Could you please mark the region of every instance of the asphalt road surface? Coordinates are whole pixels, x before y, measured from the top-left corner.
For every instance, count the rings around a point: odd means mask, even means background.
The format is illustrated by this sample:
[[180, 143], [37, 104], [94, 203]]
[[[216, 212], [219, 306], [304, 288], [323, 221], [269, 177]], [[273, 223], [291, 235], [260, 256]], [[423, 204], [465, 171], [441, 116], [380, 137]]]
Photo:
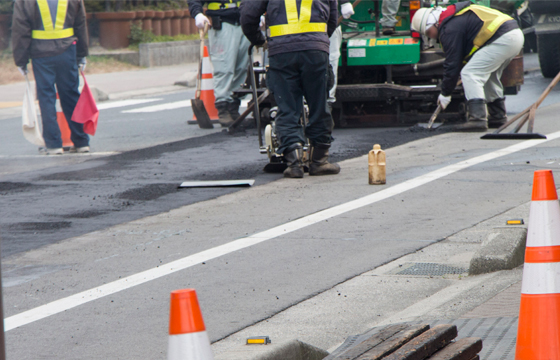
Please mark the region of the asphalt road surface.
[[[8, 113], [0, 117], [0, 214], [6, 318], [68, 296], [193, 255], [348, 202], [407, 181], [414, 183], [426, 173], [507, 147], [517, 142], [483, 142], [477, 135], [411, 131], [405, 128], [335, 130], [332, 159], [338, 161], [363, 156], [377, 142], [388, 150], [390, 184], [384, 187], [365, 186], [366, 171], [359, 162], [345, 162], [341, 176], [280, 181], [282, 175], [262, 173], [267, 157], [260, 155], [254, 130], [231, 137], [217, 129], [207, 132], [185, 123], [193, 114], [183, 103], [193, 95], [191, 91], [146, 98], [136, 104], [120, 102], [101, 111], [99, 132], [92, 142], [93, 155], [40, 156], [20, 138], [19, 120]], [[215, 341], [273, 315], [339, 283], [528, 201], [533, 170], [545, 167], [559, 168], [558, 140], [552, 140], [448, 174], [435, 181], [264, 242], [208, 260], [148, 282], [42, 317], [7, 332], [9, 358], [22, 359], [165, 358], [168, 291], [189, 286], [198, 290], [211, 340]], [[256, 179], [256, 186], [249, 189], [177, 189], [182, 180]], [[532, 72], [521, 95], [507, 100], [512, 109], [535, 100], [548, 82]], [[559, 106], [551, 106], [538, 113], [537, 130], [549, 134], [560, 130], [554, 119]], [[556, 99], [560, 91], [556, 90], [550, 99]]]

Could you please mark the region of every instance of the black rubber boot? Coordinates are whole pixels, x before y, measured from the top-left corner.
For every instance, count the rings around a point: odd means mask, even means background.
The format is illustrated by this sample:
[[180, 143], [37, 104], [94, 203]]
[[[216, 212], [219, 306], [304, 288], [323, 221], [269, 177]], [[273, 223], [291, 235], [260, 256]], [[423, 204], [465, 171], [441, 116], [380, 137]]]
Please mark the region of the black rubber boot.
[[492, 102], [487, 104], [488, 114], [488, 126], [491, 128], [498, 128], [505, 124], [508, 120], [505, 103], [505, 98], [501, 98], [503, 99], [498, 99]]
[[284, 152], [284, 159], [288, 166], [283, 173], [286, 178], [304, 178], [303, 157], [303, 148], [301, 144], [297, 143], [287, 148]]
[[468, 117], [467, 122], [456, 126], [452, 129], [455, 131], [476, 132], [484, 132], [488, 130], [488, 120], [487, 109], [486, 104], [484, 99], [473, 99], [468, 101], [467, 105], [468, 109]]
[[233, 123], [234, 121], [229, 111], [229, 103], [224, 101], [225, 102], [219, 102], [215, 103], [215, 106], [218, 111], [219, 120], [218, 118], [218, 120], [222, 127], [227, 127]]
[[334, 175], [340, 173], [340, 166], [335, 163], [329, 163], [328, 161], [330, 144], [317, 144], [311, 147], [310, 160], [309, 174], [314, 176], [319, 175]]
[[382, 30], [382, 34], [385, 35], [393, 35], [395, 31], [395, 27], [383, 27]]
[[234, 121], [238, 119], [240, 116], [239, 110], [241, 102], [239, 99], [234, 99], [234, 101], [228, 103], [228, 110], [230, 114], [230, 115]]

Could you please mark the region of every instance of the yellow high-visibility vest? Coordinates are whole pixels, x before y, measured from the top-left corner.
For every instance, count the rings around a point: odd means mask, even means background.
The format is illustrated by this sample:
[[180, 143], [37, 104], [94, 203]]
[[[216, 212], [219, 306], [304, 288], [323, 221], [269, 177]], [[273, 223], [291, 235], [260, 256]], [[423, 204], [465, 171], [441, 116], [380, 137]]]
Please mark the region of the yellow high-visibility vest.
[[54, 25], [47, 0], [37, 0], [37, 2], [43, 24], [44, 30], [32, 30], [32, 39], [49, 40], [61, 39], [71, 37], [74, 35], [74, 29], [70, 28], [64, 29], [64, 24], [66, 19], [68, 4], [68, 0], [58, 0], [56, 19]]
[[302, 0], [301, 5], [299, 19], [298, 17], [297, 0], [285, 0], [285, 5], [288, 23], [289, 24], [275, 25], [269, 27], [269, 36], [272, 37], [313, 32], [327, 32], [327, 23], [312, 23], [310, 22], [313, 0]]
[[501, 25], [510, 20], [513, 20], [513, 18], [497, 10], [478, 5], [470, 5], [454, 15], [459, 16], [465, 14], [466, 12], [471, 11], [477, 15], [484, 23], [482, 28], [473, 41], [473, 48], [466, 58], [467, 59], [473, 55], [477, 51], [497, 32]]
[[217, 10], [235, 8], [240, 6], [240, 1], [236, 2], [232, 1], [234, 0], [229, 0], [229, 3], [225, 2], [221, 3], [222, 2], [212, 2], [207, 5], [208, 10]]

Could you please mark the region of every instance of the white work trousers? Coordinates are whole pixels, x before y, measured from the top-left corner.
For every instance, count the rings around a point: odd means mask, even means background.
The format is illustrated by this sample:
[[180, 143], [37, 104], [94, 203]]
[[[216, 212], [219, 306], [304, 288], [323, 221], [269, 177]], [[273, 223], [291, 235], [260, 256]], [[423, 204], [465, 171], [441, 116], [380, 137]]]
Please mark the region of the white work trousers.
[[333, 68], [334, 76], [334, 85], [329, 94], [328, 102], [332, 103], [336, 102], [336, 92], [338, 77], [337, 73], [340, 56], [340, 49], [342, 42], [342, 33], [341, 28], [342, 27], [338, 26], [330, 38], [329, 58], [329, 62]]
[[500, 79], [505, 69], [514, 57], [518, 55], [523, 47], [524, 41], [524, 36], [521, 30], [515, 29], [501, 36], [489, 45], [485, 46], [474, 54], [470, 60], [461, 71], [461, 77], [465, 94], [467, 100], [478, 99], [485, 99], [488, 104], [504, 97], [503, 90], [503, 86]]
[[401, 0], [383, 0], [382, 9], [382, 13], [383, 17], [379, 20], [382, 27], [395, 27], [398, 21], [396, 17], [399, 9]]
[[221, 30], [215, 30], [211, 29], [208, 31], [210, 48], [209, 49], [210, 58], [213, 66], [213, 73], [214, 91], [216, 103], [223, 102], [233, 102], [232, 91], [240, 87], [245, 81], [247, 75], [248, 61], [248, 50], [250, 43], [244, 35], [240, 26], [236, 26], [223, 21]]

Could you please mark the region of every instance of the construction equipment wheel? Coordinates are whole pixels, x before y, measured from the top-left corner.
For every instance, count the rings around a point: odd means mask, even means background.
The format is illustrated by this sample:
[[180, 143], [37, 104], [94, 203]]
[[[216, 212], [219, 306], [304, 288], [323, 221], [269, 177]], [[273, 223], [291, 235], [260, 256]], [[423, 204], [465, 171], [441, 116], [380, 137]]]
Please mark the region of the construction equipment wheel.
[[560, 40], [557, 35], [551, 34], [547, 34], [543, 35], [537, 35], [539, 61], [541, 68], [542, 75], [546, 78], [554, 78], [560, 71]]

